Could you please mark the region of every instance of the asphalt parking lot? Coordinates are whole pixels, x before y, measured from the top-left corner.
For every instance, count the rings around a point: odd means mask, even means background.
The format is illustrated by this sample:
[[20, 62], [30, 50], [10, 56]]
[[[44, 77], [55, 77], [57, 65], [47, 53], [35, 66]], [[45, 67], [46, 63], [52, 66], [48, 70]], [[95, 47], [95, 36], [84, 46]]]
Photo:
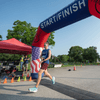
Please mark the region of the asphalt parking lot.
[[[7, 84], [0, 84], [0, 100], [59, 100], [76, 99], [76, 100], [83, 99], [100, 99], [100, 66], [98, 65], [93, 65], [91, 66], [80, 66], [76, 67], [76, 71], [73, 71], [73, 67], [55, 68], [48, 69], [48, 71], [51, 75], [56, 77], [56, 83], [54, 86], [51, 81], [51, 80], [46, 77], [42, 78], [42, 80], [39, 86], [38, 91], [37, 93], [32, 93], [28, 92], [28, 88], [34, 87], [33, 86], [37, 83], [34, 81], [30, 81], [32, 82], [27, 81], [23, 82], [16, 82], [12, 83], [8, 82]], [[68, 71], [68, 69], [71, 69], [71, 71]]]

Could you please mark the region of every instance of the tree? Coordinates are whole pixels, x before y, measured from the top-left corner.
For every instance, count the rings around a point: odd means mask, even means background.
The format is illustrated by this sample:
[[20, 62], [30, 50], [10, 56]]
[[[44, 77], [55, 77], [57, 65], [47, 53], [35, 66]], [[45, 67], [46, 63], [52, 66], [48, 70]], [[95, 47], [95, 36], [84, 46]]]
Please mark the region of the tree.
[[2, 35], [0, 35], [0, 41], [2, 41]]
[[56, 57], [53, 58], [55, 59], [51, 60], [55, 63], [56, 63]]
[[0, 61], [4, 60], [3, 59], [3, 55], [4, 54], [0, 53]]
[[83, 51], [84, 51], [82, 47], [78, 46], [73, 46], [75, 47], [71, 47], [68, 53], [70, 54], [68, 54], [70, 62], [75, 62], [73, 61], [78, 62], [82, 62], [83, 60], [83, 55], [82, 57]]
[[57, 58], [60, 62], [62, 61], [61, 56], [62, 55], [58, 55]]
[[92, 62], [96, 62], [98, 60], [96, 59], [100, 57], [99, 56], [96, 50], [97, 48], [93, 46], [85, 49], [84, 48], [83, 57], [84, 61], [89, 60], [92, 64]]
[[[31, 26], [31, 23], [27, 23], [26, 21], [22, 21], [18, 20], [13, 23], [13, 28], [12, 26], [13, 29], [12, 30], [8, 29], [8, 33], [6, 37], [8, 39], [15, 38], [20, 41], [28, 45], [32, 46], [32, 43], [33, 41], [38, 28], [36, 27]], [[55, 45], [55, 41], [53, 40], [54, 38], [54, 34], [53, 33], [55, 32], [51, 32], [50, 37], [49, 35], [48, 41], [51, 46], [54, 46]], [[16, 58], [20, 58], [20, 55], [13, 55], [12, 54], [11, 59], [14, 58], [13, 60], [16, 60]], [[27, 56], [30, 58], [31, 56], [31, 54]]]
[[61, 55], [61, 62], [67, 62], [69, 58], [69, 56], [65, 55]]
[[17, 54], [12, 54], [0, 53], [0, 61], [16, 61], [20, 59], [21, 55]]
[[58, 55], [57, 57], [60, 62], [67, 62], [69, 58], [69, 56], [67, 55]]
[[[32, 43], [33, 41], [38, 28], [36, 27], [31, 26], [31, 23], [27, 23], [26, 21], [22, 21], [18, 20], [14, 22], [13, 25], [15, 26], [11, 27], [14, 29], [12, 30], [8, 30], [8, 34], [7, 37], [6, 35], [7, 39], [16, 38], [18, 40], [19, 40], [24, 43], [28, 45], [32, 46]], [[54, 34], [53, 33], [55, 32], [51, 32], [50, 37], [49, 35], [48, 41], [50, 44], [50, 45], [54, 46], [55, 45], [55, 41], [53, 40], [54, 38]]]

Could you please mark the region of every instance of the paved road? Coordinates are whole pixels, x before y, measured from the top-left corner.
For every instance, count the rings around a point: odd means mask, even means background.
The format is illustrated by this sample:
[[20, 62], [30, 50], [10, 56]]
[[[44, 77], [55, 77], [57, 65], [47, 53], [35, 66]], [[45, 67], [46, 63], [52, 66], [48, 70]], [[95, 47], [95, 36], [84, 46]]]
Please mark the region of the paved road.
[[[56, 84], [54, 85], [52, 85], [50, 79], [49, 79], [46, 77], [43, 78], [39, 86], [38, 92], [36, 93], [29, 93], [27, 90], [32, 87], [37, 83], [35, 82], [17, 82], [4, 84], [0, 84], [0, 100], [59, 100], [76, 99], [100, 99], [100, 66], [86, 66], [80, 67], [76, 67], [76, 71], [74, 71], [73, 72], [73, 67], [60, 68], [48, 69], [48, 70], [51, 75], [56, 77]], [[72, 71], [68, 71], [68, 69], [71, 69]]]

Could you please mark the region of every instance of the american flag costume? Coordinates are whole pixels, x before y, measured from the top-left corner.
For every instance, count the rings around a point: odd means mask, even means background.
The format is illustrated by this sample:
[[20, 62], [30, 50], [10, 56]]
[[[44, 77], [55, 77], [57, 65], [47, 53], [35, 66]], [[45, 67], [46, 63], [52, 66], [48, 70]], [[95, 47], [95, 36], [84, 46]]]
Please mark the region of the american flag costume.
[[38, 47], [32, 46], [32, 55], [31, 68], [31, 73], [38, 73], [41, 67], [40, 60], [41, 62], [40, 56], [42, 52], [43, 47], [42, 49], [42, 47]]
[[[33, 79], [37, 79], [38, 77], [38, 73], [41, 67], [40, 60], [41, 62], [40, 56], [42, 52], [44, 45], [44, 44], [47, 40], [50, 34], [51, 33], [47, 33], [45, 32], [39, 27], [35, 36], [34, 40], [32, 44], [32, 61], [30, 62], [31, 68], [31, 75]], [[42, 75], [43, 75], [43, 74], [42, 73]]]

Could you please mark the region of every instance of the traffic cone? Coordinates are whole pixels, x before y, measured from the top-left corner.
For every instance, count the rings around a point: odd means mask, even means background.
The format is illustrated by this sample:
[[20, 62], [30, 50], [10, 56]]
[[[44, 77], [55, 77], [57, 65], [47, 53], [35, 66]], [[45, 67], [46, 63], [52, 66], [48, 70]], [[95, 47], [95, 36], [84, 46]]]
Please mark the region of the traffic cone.
[[81, 66], [82, 68], [82, 65]]
[[29, 81], [32, 81], [32, 77], [30, 77]]
[[76, 71], [76, 66], [74, 64], [74, 71]]
[[27, 77], [29, 77], [29, 73], [28, 72]]
[[7, 79], [6, 77], [3, 83], [3, 84], [7, 83]]
[[14, 78], [12, 78], [11, 81], [12, 84], [14, 82]]
[[17, 81], [18, 82], [20, 82], [20, 76]]
[[26, 77], [25, 75], [24, 81], [26, 81]]

